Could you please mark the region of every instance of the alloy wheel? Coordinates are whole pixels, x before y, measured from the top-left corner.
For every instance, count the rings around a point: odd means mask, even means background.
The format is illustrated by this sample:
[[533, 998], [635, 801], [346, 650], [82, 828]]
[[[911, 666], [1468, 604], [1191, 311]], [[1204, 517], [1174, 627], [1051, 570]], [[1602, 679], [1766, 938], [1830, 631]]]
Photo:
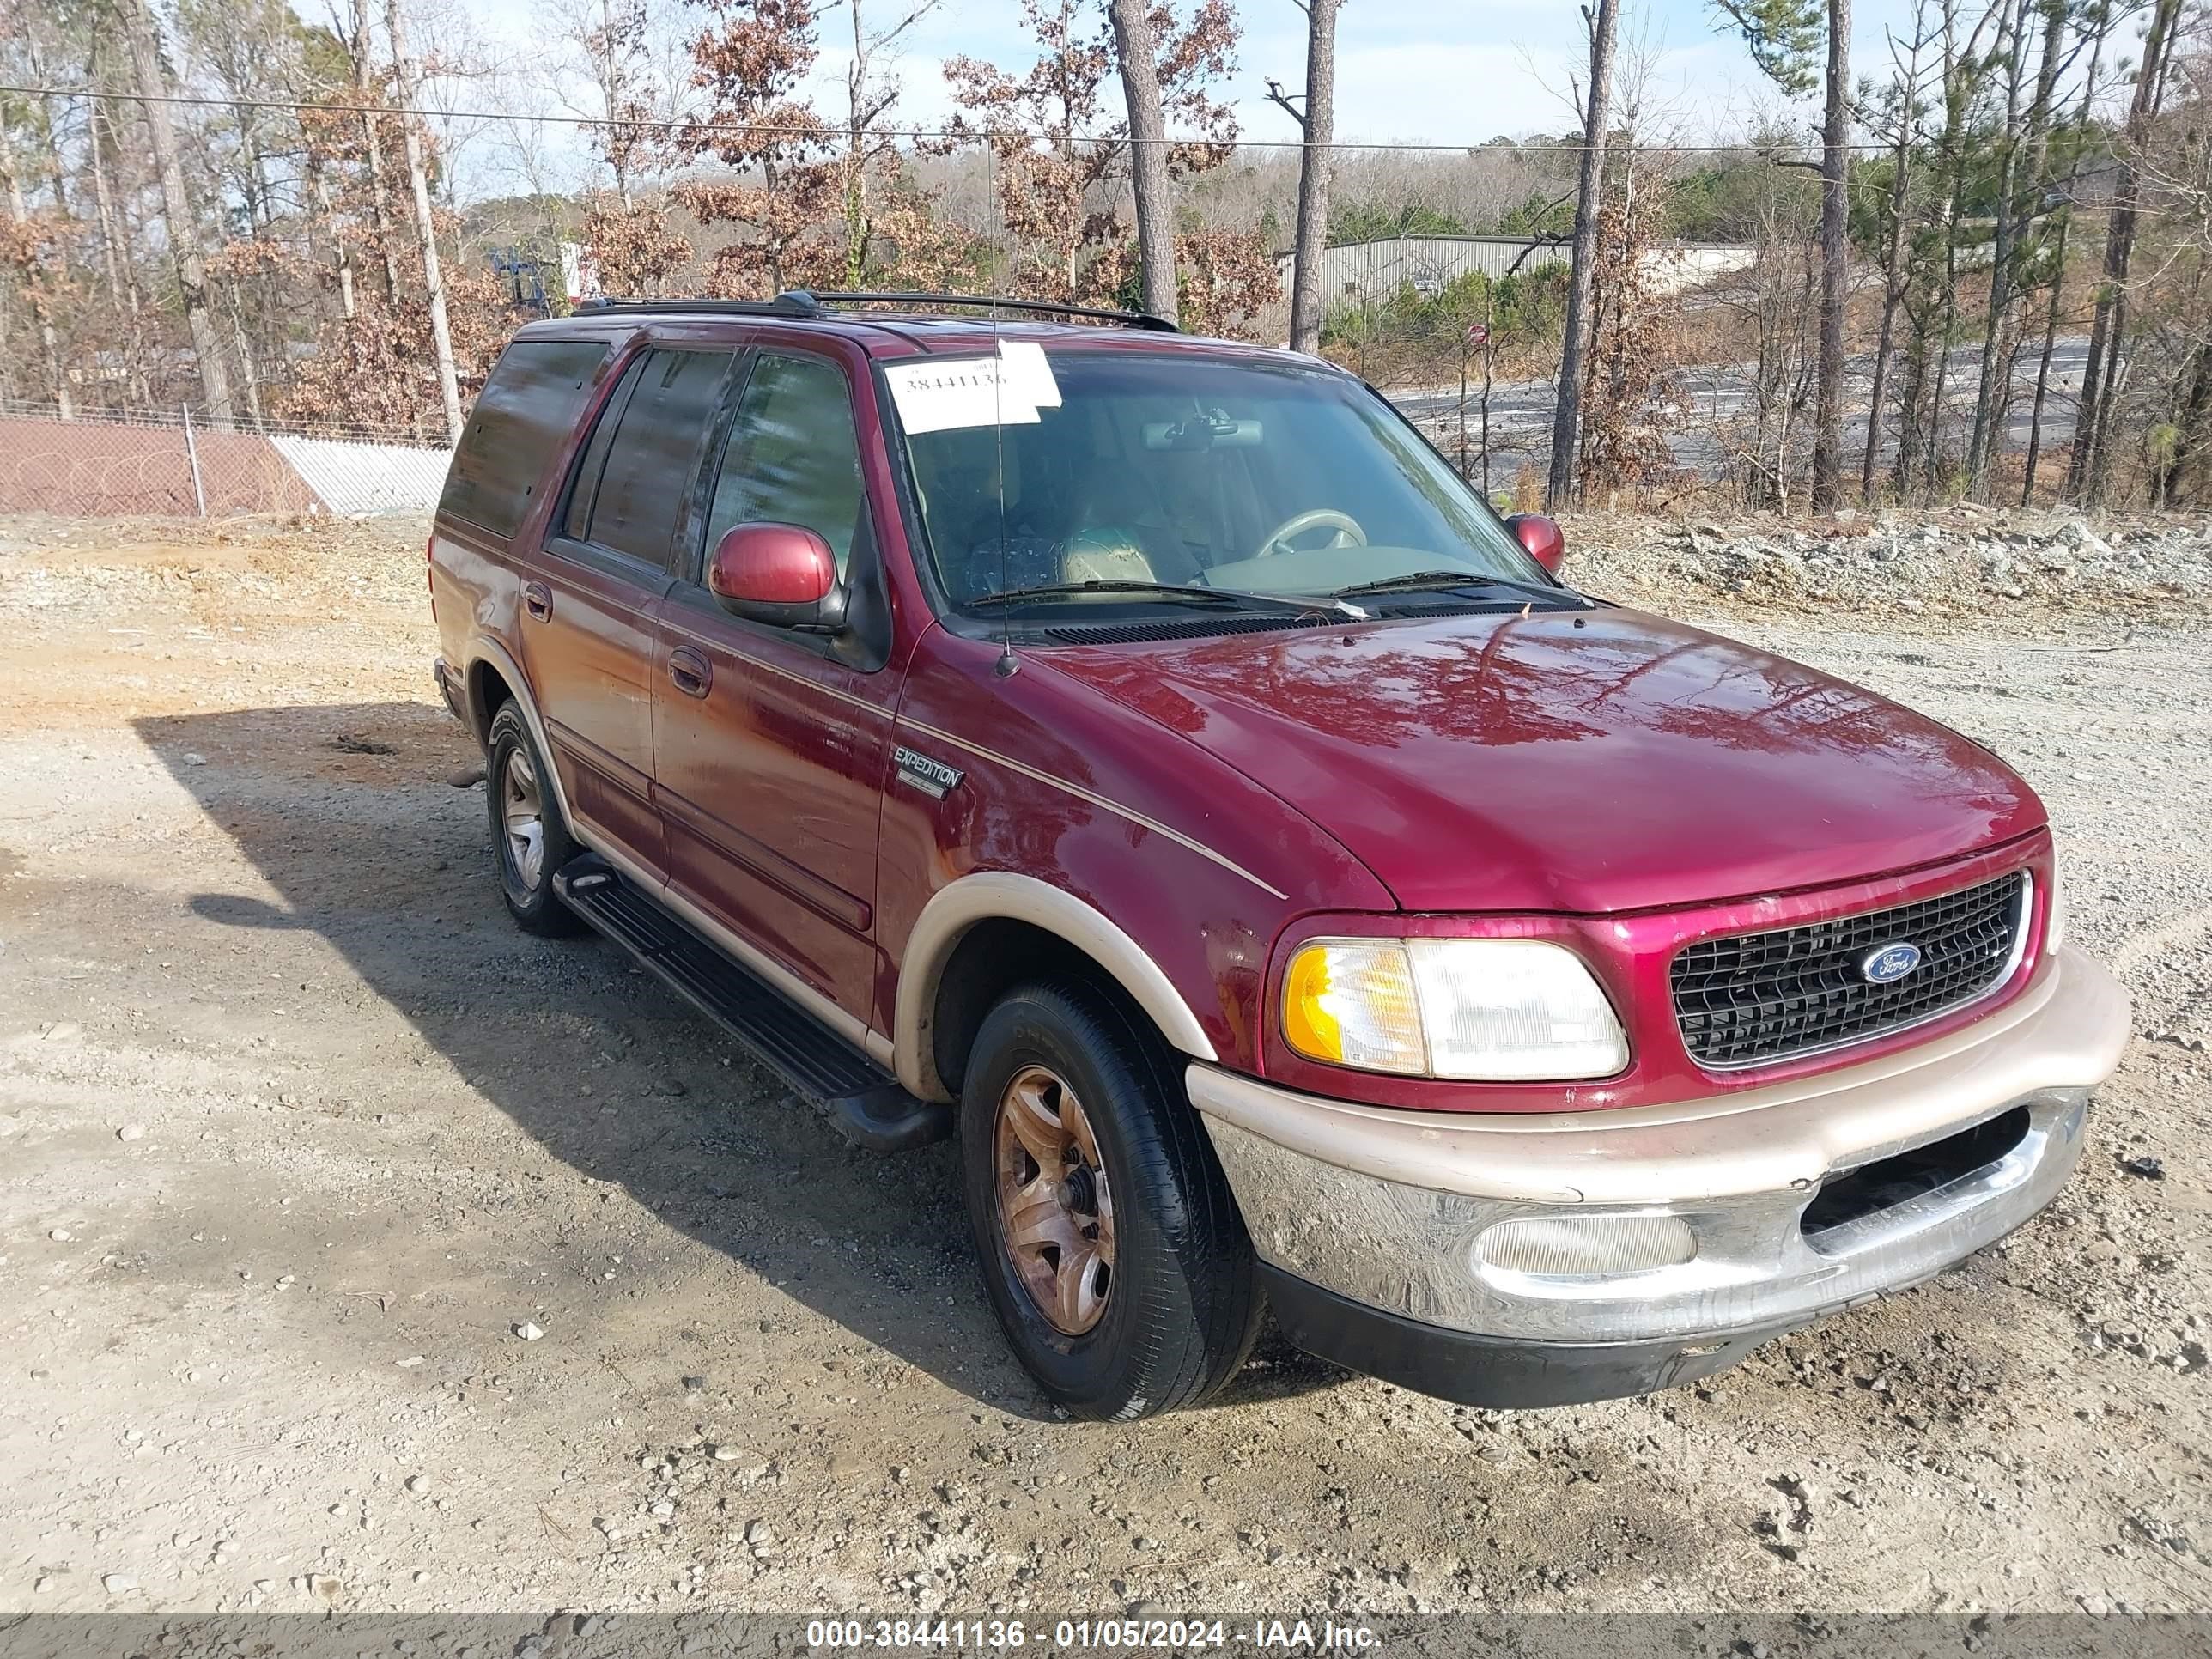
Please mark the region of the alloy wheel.
[[525, 889], [534, 892], [538, 885], [544, 861], [544, 830], [541, 788], [532, 758], [524, 749], [512, 750], [501, 781], [502, 821], [510, 860]]
[[1115, 1239], [1111, 1194], [1095, 1133], [1073, 1088], [1047, 1066], [1030, 1065], [1012, 1077], [999, 1102], [994, 1139], [1000, 1237], [1018, 1279], [1039, 1313], [1063, 1335], [1080, 1335], [1096, 1326], [1106, 1310], [1113, 1279]]

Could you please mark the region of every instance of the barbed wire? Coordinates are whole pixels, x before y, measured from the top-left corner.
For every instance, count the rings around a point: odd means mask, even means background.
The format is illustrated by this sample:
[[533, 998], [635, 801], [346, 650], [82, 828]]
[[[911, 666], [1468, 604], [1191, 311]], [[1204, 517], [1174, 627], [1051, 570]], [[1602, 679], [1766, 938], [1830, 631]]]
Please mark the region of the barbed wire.
[[[153, 95], [97, 88], [0, 83], [0, 94], [232, 110], [250, 109], [495, 122], [520, 122], [599, 129], [645, 130], [680, 134], [981, 143], [1004, 137], [1044, 142], [1158, 143], [1170, 147], [1216, 143], [1206, 135], [1169, 136], [1158, 140], [1138, 140], [1120, 133], [1111, 138], [1005, 127], [842, 127], [830, 124], [729, 123], [675, 118], [592, 116], [296, 100], [247, 99], [174, 94]], [[1487, 141], [1473, 143], [1390, 140], [1334, 140], [1322, 146], [1304, 139], [1267, 140], [1240, 137], [1228, 143], [1232, 149], [1303, 151], [1312, 148], [1354, 152], [1578, 155], [1593, 147], [1580, 139]], [[1630, 142], [1629, 147], [1644, 153], [1686, 155], [1771, 154], [1782, 149], [1819, 149], [1817, 142], [1786, 146], [1744, 141], [1693, 143]], [[1888, 154], [1892, 144], [1865, 141], [1842, 146], [1851, 153]]]

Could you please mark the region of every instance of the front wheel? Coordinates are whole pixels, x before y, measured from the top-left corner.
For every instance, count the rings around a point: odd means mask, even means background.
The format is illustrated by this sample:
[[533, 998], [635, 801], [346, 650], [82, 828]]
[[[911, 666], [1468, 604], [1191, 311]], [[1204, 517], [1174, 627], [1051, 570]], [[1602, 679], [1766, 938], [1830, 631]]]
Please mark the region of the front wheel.
[[1078, 983], [1030, 986], [1006, 995], [984, 1021], [965, 1068], [960, 1121], [965, 1193], [988, 1293], [1014, 1352], [1054, 1401], [1079, 1418], [1132, 1419], [1203, 1399], [1234, 1375], [1249, 1352], [1260, 1316], [1250, 1243], [1215, 1157], [1159, 1039], [1106, 992]]
[[506, 905], [516, 923], [526, 931], [544, 936], [566, 936], [578, 932], [582, 925], [552, 890], [552, 875], [579, 852], [562, 819], [549, 779], [549, 762], [541, 755], [517, 706], [510, 700], [494, 716], [489, 732], [486, 788], [495, 860]]

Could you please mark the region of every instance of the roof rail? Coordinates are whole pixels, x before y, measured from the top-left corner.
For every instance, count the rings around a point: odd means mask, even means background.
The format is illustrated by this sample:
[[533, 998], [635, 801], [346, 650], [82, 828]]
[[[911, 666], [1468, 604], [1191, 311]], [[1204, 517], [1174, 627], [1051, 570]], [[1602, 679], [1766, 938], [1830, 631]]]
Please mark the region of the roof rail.
[[1005, 309], [1042, 314], [1087, 319], [1157, 331], [1180, 332], [1175, 322], [1149, 313], [995, 296], [914, 291], [828, 291], [818, 294], [804, 289], [788, 289], [767, 301], [702, 298], [634, 301], [599, 298], [580, 301], [574, 310], [595, 315], [696, 313], [773, 316], [817, 319], [838, 315], [826, 302], [850, 305], [897, 304]]
[[704, 313], [741, 315], [762, 315], [817, 319], [833, 314], [805, 289], [790, 289], [766, 301], [701, 298], [637, 301], [617, 301], [605, 298], [582, 301], [574, 309], [579, 313], [629, 314]]
[[1009, 297], [908, 291], [825, 291], [812, 294], [800, 291], [799, 296], [817, 305], [818, 315], [824, 301], [851, 305], [899, 304], [1000, 308], [1044, 314], [1084, 318], [1157, 331], [1180, 332], [1176, 322], [1149, 313], [1017, 299]]

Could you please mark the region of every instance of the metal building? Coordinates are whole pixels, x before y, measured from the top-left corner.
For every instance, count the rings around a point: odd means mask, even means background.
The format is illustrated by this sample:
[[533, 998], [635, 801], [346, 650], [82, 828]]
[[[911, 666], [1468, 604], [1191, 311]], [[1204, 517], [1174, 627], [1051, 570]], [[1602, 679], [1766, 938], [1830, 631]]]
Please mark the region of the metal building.
[[[1518, 269], [1523, 275], [1550, 263], [1567, 264], [1571, 252], [1565, 241], [1522, 236], [1408, 235], [1332, 246], [1325, 251], [1322, 267], [1324, 304], [1348, 300], [1380, 302], [1408, 283], [1422, 295], [1433, 294], [1468, 272], [1479, 272], [1495, 279]], [[1669, 242], [1656, 246], [1650, 255], [1656, 285], [1663, 292], [1687, 287], [1750, 266], [1754, 256], [1750, 247]], [[1284, 255], [1279, 261], [1287, 283], [1290, 256]]]

